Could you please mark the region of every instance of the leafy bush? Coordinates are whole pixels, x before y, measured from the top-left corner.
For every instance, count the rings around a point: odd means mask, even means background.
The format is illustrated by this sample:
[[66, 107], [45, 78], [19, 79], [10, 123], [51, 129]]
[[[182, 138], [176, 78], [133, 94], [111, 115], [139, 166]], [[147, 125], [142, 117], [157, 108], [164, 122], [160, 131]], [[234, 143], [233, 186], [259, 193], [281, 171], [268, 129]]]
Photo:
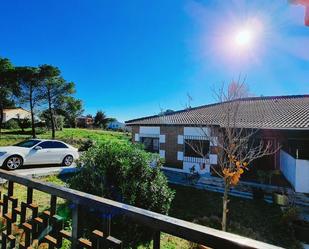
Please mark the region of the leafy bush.
[[[149, 166], [153, 159], [153, 155], [142, 150], [138, 147], [125, 142], [117, 141], [103, 141], [85, 152], [82, 156], [78, 166], [80, 170], [69, 182], [70, 187], [76, 189], [107, 198], [160, 213], [167, 214], [170, 208], [171, 202], [174, 196], [174, 192], [169, 189], [165, 175], [160, 170], [159, 166], [153, 168]], [[117, 224], [120, 229], [114, 229], [120, 231], [124, 232], [119, 235], [127, 241], [130, 239], [130, 246], [135, 245], [141, 241], [149, 241], [151, 233], [146, 233], [147, 229], [144, 229], [129, 222], [123, 217], [116, 217]]]
[[19, 128], [23, 131], [27, 128], [30, 128], [31, 126], [31, 121], [28, 119], [18, 119], [18, 122], [17, 120]]
[[115, 141], [103, 141], [94, 146], [82, 155], [81, 159], [78, 164], [80, 170], [70, 181], [70, 187], [93, 194], [119, 201], [132, 205], [151, 210], [157, 212], [167, 214], [174, 195], [172, 190], [169, 189], [165, 175], [160, 171], [159, 167], [152, 168], [148, 166], [153, 159], [153, 155], [142, 150], [134, 145], [125, 142]]
[[17, 129], [19, 128], [19, 124], [18, 124], [17, 120], [13, 119], [8, 120], [5, 124], [4, 122], [4, 128], [7, 129]]
[[87, 151], [92, 147], [94, 146], [94, 140], [88, 139], [81, 141], [81, 144], [79, 146], [79, 151]]

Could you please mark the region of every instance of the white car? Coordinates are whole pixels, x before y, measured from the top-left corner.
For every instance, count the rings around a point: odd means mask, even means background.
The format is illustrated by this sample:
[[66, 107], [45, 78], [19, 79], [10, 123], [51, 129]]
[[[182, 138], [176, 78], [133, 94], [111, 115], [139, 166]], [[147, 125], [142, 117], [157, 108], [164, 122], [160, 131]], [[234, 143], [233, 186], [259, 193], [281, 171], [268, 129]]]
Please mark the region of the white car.
[[77, 149], [61, 141], [53, 140], [30, 139], [19, 143], [15, 145], [6, 147], [0, 147], [0, 166], [4, 167], [10, 170], [14, 170], [21, 167], [23, 165], [32, 165], [55, 164], [60, 164], [66, 166], [72, 165], [73, 161], [79, 158], [79, 154]]

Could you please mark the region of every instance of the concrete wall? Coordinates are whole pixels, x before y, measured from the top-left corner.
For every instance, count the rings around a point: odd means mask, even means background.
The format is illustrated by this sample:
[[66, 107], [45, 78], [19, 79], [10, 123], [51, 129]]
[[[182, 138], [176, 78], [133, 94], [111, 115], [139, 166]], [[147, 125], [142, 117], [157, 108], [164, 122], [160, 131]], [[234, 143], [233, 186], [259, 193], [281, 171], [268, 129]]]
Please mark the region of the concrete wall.
[[292, 185], [295, 189], [296, 170], [296, 159], [290, 155], [286, 152], [282, 150], [280, 150], [280, 169], [286, 178]]
[[297, 159], [296, 162], [296, 173], [295, 190], [296, 192], [309, 193], [309, 160], [305, 160]]
[[296, 159], [281, 149], [280, 154], [280, 168], [282, 172], [284, 175], [294, 188], [296, 192], [309, 193], [309, 160], [306, 160]]

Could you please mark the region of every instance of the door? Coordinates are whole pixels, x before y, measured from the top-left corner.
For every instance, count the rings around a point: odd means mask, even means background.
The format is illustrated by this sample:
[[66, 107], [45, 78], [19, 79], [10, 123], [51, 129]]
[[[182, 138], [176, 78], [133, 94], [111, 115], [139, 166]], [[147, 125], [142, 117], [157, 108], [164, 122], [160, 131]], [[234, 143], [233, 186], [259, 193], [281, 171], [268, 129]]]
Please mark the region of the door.
[[45, 141], [38, 144], [32, 149], [27, 157], [27, 164], [53, 164], [60, 163], [62, 159], [61, 158], [63, 152], [59, 151], [60, 150], [57, 146], [56, 142], [52, 141]]
[[68, 147], [64, 143], [57, 141], [52, 141], [52, 148], [49, 149], [49, 156], [51, 157], [51, 161], [56, 164], [61, 164], [64, 158], [68, 153]]
[[46, 141], [38, 144], [30, 150], [29, 154], [26, 156], [25, 160], [27, 164], [47, 164], [47, 163], [50, 159], [48, 155], [48, 150], [51, 146], [52, 145], [51, 142]]

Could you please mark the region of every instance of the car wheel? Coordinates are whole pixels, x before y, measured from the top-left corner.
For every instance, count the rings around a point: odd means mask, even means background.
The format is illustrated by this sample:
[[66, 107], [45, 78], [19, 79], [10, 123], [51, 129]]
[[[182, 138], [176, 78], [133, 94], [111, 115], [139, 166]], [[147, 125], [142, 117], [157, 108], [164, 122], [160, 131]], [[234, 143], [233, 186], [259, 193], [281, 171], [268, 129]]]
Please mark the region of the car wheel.
[[19, 156], [13, 156], [9, 157], [5, 162], [4, 165], [7, 169], [12, 170], [14, 170], [20, 168], [23, 164], [23, 159]]
[[62, 165], [67, 166], [71, 166], [74, 160], [73, 156], [69, 155], [67, 155], [63, 160]]

